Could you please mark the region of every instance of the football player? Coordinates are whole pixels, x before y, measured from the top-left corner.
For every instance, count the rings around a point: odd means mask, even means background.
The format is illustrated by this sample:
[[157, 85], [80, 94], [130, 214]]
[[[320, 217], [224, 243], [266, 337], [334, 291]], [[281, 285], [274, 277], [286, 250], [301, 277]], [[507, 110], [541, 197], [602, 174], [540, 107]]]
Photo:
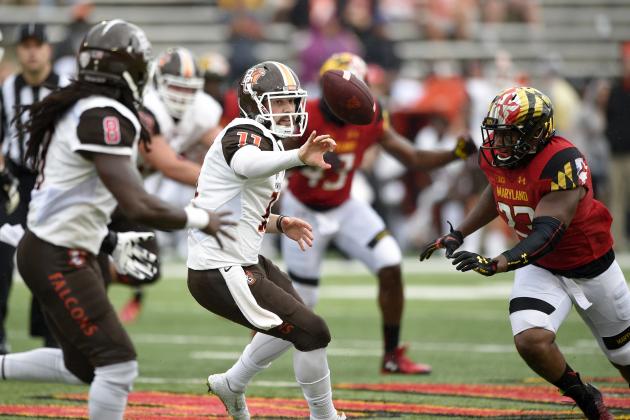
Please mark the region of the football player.
[[338, 419], [346, 417], [337, 413], [332, 402], [331, 382], [325, 350], [330, 340], [330, 333], [325, 321], [305, 306], [285, 273], [259, 253], [264, 233], [281, 233], [292, 240], [303, 250], [313, 245], [313, 237], [310, 224], [300, 219], [271, 213], [271, 207], [278, 198], [286, 169], [305, 165], [328, 168], [323, 159], [324, 152], [334, 149], [335, 141], [328, 135], [310, 134], [307, 141], [297, 150], [285, 151], [281, 139], [304, 134], [307, 120], [305, 109], [306, 94], [293, 70], [281, 63], [268, 61], [249, 68], [239, 83], [239, 106], [242, 116], [229, 123], [215, 140], [204, 160], [193, 205], [211, 211], [232, 211], [238, 218], [237, 225], [228, 231], [239, 240], [220, 247], [216, 240], [200, 230], [189, 230], [188, 286], [192, 295], [201, 306], [214, 313], [258, 332], [237, 361], [227, 372], [208, 376], [209, 391], [220, 397], [233, 419], [250, 419], [244, 395], [247, 386], [254, 375], [267, 367], [287, 349], [286, 343], [295, 347], [294, 360], [295, 376], [309, 405], [311, 419]]
[[90, 384], [88, 410], [90, 420], [122, 420], [129, 391], [138, 372], [135, 349], [108, 299], [96, 257], [107, 230], [110, 215], [117, 203], [125, 214], [133, 220], [160, 229], [198, 228], [220, 241], [228, 222], [219, 214], [197, 208], [176, 208], [150, 195], [144, 190], [133, 160], [138, 141], [148, 142], [149, 136], [140, 124], [136, 108], [149, 77], [150, 44], [141, 28], [121, 20], [100, 22], [90, 30], [81, 45], [78, 56], [78, 79], [65, 87], [52, 93], [43, 100], [21, 110], [30, 113], [30, 119], [22, 129], [27, 129], [30, 140], [26, 155], [38, 170], [37, 181], [32, 193], [26, 232], [17, 248], [17, 264], [22, 278], [41, 304], [60, 349], [39, 349], [0, 357], [0, 378], [5, 379], [55, 381]]
[[[588, 419], [613, 419], [604, 404], [601, 392], [591, 385], [583, 383], [579, 375], [567, 363], [555, 341], [557, 332], [573, 306], [591, 330], [601, 349], [626, 381], [630, 382], [630, 293], [623, 274], [615, 258], [610, 230], [612, 218], [607, 208], [593, 197], [591, 173], [583, 154], [568, 140], [555, 134], [552, 103], [546, 95], [531, 87], [513, 87], [500, 92], [493, 100], [482, 126], [483, 141], [479, 163], [489, 183], [476, 205], [457, 228], [426, 246], [420, 256], [420, 260], [428, 259], [436, 249], [444, 248], [458, 270], [463, 272], [471, 270], [487, 276], [515, 270], [515, 277], [509, 307], [511, 325], [517, 350], [530, 368], [575, 401]], [[497, 217], [501, 217], [515, 232], [520, 241], [515, 247], [493, 258], [486, 257], [466, 251], [454, 252], [464, 243], [464, 238]]]
[[[139, 166], [145, 178], [144, 184], [147, 191], [176, 206], [185, 206], [192, 198], [201, 166], [201, 161], [211, 142], [220, 130], [219, 121], [222, 111], [221, 106], [209, 95], [202, 91], [203, 81], [194, 56], [188, 49], [177, 47], [164, 51], [157, 59], [155, 82], [155, 88], [149, 87], [143, 99], [143, 105], [140, 115], [143, 123], [151, 135], [151, 144], [149, 148], [140, 145]], [[135, 287], [132, 298], [123, 307], [120, 314], [122, 322], [133, 322], [140, 313], [146, 281], [136, 282], [134, 278], [126, 277], [115, 280]], [[135, 225], [124, 218], [120, 212], [115, 212], [110, 229], [121, 231], [140, 230], [147, 227]], [[185, 248], [185, 237], [183, 232], [160, 233], [157, 238], [162, 245], [167, 242], [179, 248]], [[143, 245], [153, 252], [159, 254], [157, 241], [154, 239]], [[159, 271], [151, 282], [156, 282], [159, 278]]]
[[[328, 169], [306, 167], [290, 172], [288, 190], [281, 203], [282, 212], [290, 216], [300, 216], [311, 224], [319, 240], [306, 252], [300, 252], [299, 248], [285, 238], [282, 239], [282, 253], [295, 287], [307, 306], [313, 307], [317, 304], [322, 262], [328, 245], [333, 243], [346, 254], [363, 262], [379, 279], [378, 301], [382, 316], [382, 326], [384, 342], [384, 354], [381, 365], [381, 373], [412, 374], [427, 374], [431, 372], [431, 366], [412, 362], [405, 354], [406, 348], [399, 344], [400, 330], [404, 301], [401, 268], [401, 249], [387, 230], [382, 219], [368, 203], [351, 197], [350, 192], [354, 175], [361, 164], [366, 150], [374, 145], [379, 145], [408, 167], [427, 170], [442, 166], [457, 159], [464, 159], [476, 149], [471, 140], [459, 139], [455, 149], [447, 151], [424, 151], [414, 149], [413, 144], [395, 132], [389, 123], [387, 114], [377, 101], [376, 116], [371, 124], [362, 126], [347, 124], [335, 117], [322, 99], [308, 100], [307, 109], [309, 116], [307, 130], [330, 134], [338, 143], [335, 153], [327, 153], [326, 160], [333, 166]], [[350, 53], [341, 53], [331, 56], [323, 65], [319, 74], [335, 69], [353, 72], [361, 80], [366, 80], [367, 67], [362, 58]]]

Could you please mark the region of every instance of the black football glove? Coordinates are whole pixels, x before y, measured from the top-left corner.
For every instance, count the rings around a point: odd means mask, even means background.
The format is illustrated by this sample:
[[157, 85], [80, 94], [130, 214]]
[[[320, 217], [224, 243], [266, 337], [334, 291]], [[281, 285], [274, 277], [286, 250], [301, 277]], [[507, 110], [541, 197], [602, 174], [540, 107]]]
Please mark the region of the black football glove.
[[443, 248], [446, 250], [446, 257], [450, 258], [454, 251], [461, 246], [464, 241], [463, 235], [460, 231], [454, 230], [451, 223], [447, 222], [450, 227], [450, 232], [445, 235], [426, 245], [420, 255], [419, 259], [422, 261], [429, 258], [435, 250]]
[[11, 173], [6, 166], [0, 173], [0, 195], [4, 204], [6, 214], [9, 215], [14, 212], [20, 203], [19, 182], [17, 178]]
[[454, 155], [460, 159], [466, 159], [471, 155], [477, 152], [477, 147], [473, 140], [470, 136], [458, 136], [456, 146], [453, 151]]
[[497, 261], [492, 259], [487, 258], [475, 253], [467, 251], [461, 251], [453, 254], [453, 265], [457, 265], [456, 269], [459, 271], [464, 272], [471, 270], [486, 276], [491, 276], [497, 273]]

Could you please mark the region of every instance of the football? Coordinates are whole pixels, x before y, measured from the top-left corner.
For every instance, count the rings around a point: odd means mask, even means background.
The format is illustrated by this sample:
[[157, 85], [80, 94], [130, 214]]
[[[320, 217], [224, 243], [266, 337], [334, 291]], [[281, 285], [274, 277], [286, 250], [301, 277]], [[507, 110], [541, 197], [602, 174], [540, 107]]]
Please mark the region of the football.
[[328, 70], [321, 77], [322, 98], [335, 116], [345, 122], [356, 125], [365, 125], [369, 124], [373, 121], [376, 107], [373, 96], [367, 85], [353, 74], [349, 71], [335, 70]]

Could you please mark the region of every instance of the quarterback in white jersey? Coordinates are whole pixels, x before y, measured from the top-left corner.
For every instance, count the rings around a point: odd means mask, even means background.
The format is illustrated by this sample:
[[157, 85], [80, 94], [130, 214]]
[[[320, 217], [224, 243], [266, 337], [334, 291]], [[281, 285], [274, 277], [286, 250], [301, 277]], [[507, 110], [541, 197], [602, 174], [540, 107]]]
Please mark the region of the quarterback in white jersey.
[[32, 380], [90, 384], [88, 407], [90, 420], [123, 420], [128, 393], [138, 372], [135, 349], [107, 297], [104, 281], [96, 256], [107, 233], [106, 227], [116, 203], [129, 218], [156, 228], [168, 229], [199, 228], [211, 235], [221, 234], [223, 225], [230, 224], [211, 212], [194, 208], [175, 208], [147, 193], [143, 188], [132, 157], [139, 139], [146, 143], [150, 138], [140, 125], [135, 104], [139, 102], [149, 76], [150, 45], [141, 29], [120, 19], [98, 23], [89, 31], [80, 48], [78, 80], [26, 108], [31, 115], [24, 131], [30, 136], [26, 156], [39, 171], [28, 216], [27, 229], [17, 248], [18, 268], [26, 284], [41, 304], [54, 337], [60, 345], [60, 349], [46, 348], [0, 356], [1, 380]]
[[226, 372], [208, 376], [209, 390], [220, 398], [234, 419], [250, 419], [244, 395], [247, 386], [251, 379], [285, 351], [289, 342], [295, 347], [294, 360], [295, 376], [309, 405], [311, 419], [341, 419], [334, 407], [326, 351], [331, 336], [325, 321], [304, 305], [288, 277], [269, 260], [259, 254], [264, 232], [282, 233], [298, 243], [302, 250], [313, 245], [312, 227], [301, 219], [271, 214], [271, 206], [278, 198], [286, 168], [305, 165], [328, 168], [323, 159], [323, 154], [334, 149], [336, 143], [327, 135], [317, 136], [314, 131], [300, 149], [285, 151], [280, 138], [303, 135], [307, 115], [304, 111], [306, 95], [293, 71], [283, 63], [267, 61], [250, 68], [243, 77], [239, 86], [239, 107], [243, 118], [237, 118], [227, 125], [214, 142], [204, 160], [192, 206], [212, 211], [228, 211], [237, 216], [236, 225], [228, 230], [238, 240], [221, 247], [215, 239], [196, 229], [189, 231], [188, 284], [192, 296], [207, 310], [258, 332], [233, 367]]

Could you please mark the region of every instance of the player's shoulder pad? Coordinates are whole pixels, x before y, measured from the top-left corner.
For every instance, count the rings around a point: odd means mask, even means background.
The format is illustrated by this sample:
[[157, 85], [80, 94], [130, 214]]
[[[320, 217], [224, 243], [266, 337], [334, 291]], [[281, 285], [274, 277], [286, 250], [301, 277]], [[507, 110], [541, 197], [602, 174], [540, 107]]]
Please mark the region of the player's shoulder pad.
[[237, 124], [227, 129], [221, 141], [224, 157], [229, 166], [235, 153], [242, 147], [248, 145], [252, 145], [257, 147], [264, 151], [274, 151], [273, 142], [262, 129], [252, 124]]
[[546, 163], [543, 168], [540, 175], [540, 180], [551, 180], [551, 191], [574, 189], [585, 184], [586, 180], [586, 164], [582, 153], [576, 147], [572, 146], [560, 150], [553, 154]]
[[143, 106], [138, 113], [142, 124], [152, 136], [154, 135], [158, 135], [162, 133], [159, 123], [154, 113], [147, 107]]
[[77, 130], [77, 136], [80, 143], [94, 145], [112, 147], [132, 147], [137, 134], [136, 128], [133, 123], [115, 108], [108, 106], [94, 107], [85, 109], [80, 115]]

